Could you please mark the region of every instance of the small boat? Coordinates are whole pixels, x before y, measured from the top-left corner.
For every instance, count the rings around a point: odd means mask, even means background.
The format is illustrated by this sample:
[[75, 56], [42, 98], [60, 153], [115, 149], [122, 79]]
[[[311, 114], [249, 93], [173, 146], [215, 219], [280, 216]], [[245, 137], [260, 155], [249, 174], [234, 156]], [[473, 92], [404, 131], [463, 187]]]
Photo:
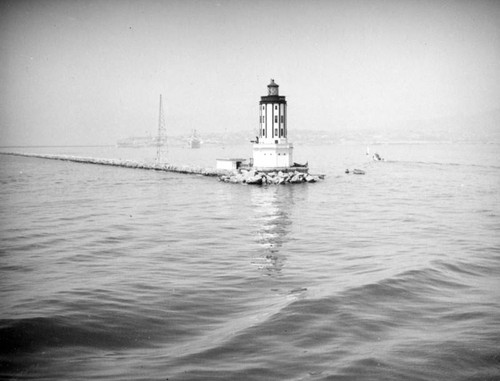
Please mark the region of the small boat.
[[374, 153], [373, 158], [374, 161], [384, 161], [386, 160], [381, 157], [380, 156], [378, 153]]
[[352, 173], [355, 174], [360, 175], [364, 175], [365, 173], [365, 171], [358, 169], [354, 169]]

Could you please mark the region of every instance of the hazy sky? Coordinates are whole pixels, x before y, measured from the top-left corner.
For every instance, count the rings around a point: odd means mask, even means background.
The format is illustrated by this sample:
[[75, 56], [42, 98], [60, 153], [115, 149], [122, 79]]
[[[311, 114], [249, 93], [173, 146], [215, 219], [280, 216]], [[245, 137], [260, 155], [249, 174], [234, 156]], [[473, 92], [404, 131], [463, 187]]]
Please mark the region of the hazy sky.
[[157, 132], [159, 93], [163, 94], [168, 134], [179, 135], [195, 128], [202, 134], [211, 131], [252, 131], [257, 128], [259, 96], [265, 95], [270, 78], [274, 78], [288, 101], [289, 129], [329, 129], [354, 128], [388, 122], [473, 114], [500, 108], [500, 1], [310, 1], [158, 1], [14, 0], [0, 2], [0, 145], [29, 144], [114, 144], [118, 138]]

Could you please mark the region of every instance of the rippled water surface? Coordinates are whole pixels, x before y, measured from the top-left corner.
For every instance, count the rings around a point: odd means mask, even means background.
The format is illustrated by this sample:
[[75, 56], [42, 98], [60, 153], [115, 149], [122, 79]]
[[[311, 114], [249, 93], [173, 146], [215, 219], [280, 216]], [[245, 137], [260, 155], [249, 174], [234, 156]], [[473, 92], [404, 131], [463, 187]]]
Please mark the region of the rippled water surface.
[[[296, 161], [308, 161], [313, 172], [328, 175], [321, 183], [266, 187], [221, 183], [214, 178], [32, 158], [0, 155], [0, 301], [0, 378], [50, 380], [411, 380], [498, 380], [500, 376], [500, 162], [497, 145], [423, 144], [370, 147], [389, 159], [385, 162], [372, 162], [365, 154], [366, 147], [352, 145], [309, 147], [296, 146]], [[151, 149], [60, 148], [16, 149], [21, 152], [57, 153], [148, 161], [155, 155]], [[173, 149], [168, 153], [180, 163], [211, 166], [216, 157], [250, 156], [249, 147], [206, 147], [199, 150]], [[346, 168], [365, 169], [364, 177], [343, 173]]]

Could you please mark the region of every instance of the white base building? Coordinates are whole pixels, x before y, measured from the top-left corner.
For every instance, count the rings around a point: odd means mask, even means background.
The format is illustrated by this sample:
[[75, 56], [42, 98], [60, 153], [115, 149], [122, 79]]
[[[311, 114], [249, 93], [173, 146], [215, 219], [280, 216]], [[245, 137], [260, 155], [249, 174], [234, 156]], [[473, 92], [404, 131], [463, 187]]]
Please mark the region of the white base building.
[[284, 143], [255, 143], [253, 147], [253, 167], [257, 170], [262, 170], [277, 169], [282, 170], [290, 168], [293, 164], [293, 143], [282, 142]]

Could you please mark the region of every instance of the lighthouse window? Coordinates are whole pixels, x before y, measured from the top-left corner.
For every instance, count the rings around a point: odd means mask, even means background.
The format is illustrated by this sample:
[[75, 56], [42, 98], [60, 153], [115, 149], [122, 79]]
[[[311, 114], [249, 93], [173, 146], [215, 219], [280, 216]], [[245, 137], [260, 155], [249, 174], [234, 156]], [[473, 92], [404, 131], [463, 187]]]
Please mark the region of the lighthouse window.
[[275, 105], [275, 110], [277, 110], [277, 105]]
[[281, 115], [280, 118], [280, 122], [283, 123], [284, 119], [283, 115]]
[[276, 115], [275, 117], [275, 123], [279, 122], [278, 121], [278, 117]]
[[282, 128], [280, 131], [281, 135], [285, 134], [284, 133], [284, 131]]

